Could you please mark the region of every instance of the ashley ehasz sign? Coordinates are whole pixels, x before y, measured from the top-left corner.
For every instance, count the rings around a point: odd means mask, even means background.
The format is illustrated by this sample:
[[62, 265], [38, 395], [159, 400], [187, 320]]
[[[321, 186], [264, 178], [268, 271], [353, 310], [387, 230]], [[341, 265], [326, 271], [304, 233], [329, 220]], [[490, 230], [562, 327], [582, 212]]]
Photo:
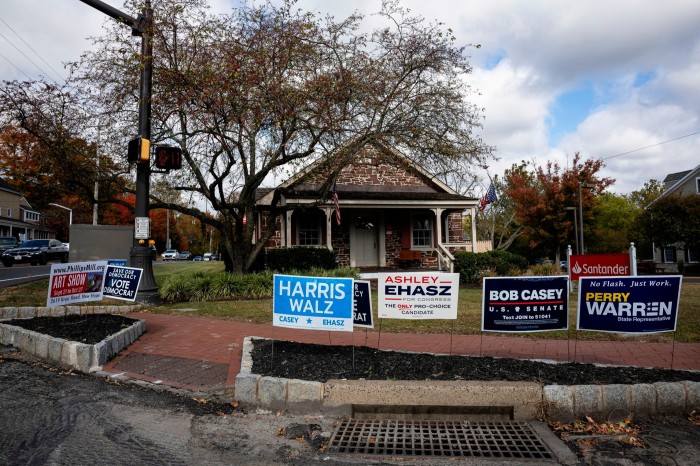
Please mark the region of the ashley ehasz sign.
[[353, 278], [336, 278], [281, 275], [274, 275], [273, 326], [303, 329], [337, 331], [353, 331]]
[[484, 277], [483, 285], [482, 331], [513, 332], [529, 332], [559, 330], [568, 330], [568, 280], [566, 276], [548, 277]]
[[645, 276], [643, 277], [621, 277], [581, 278], [579, 288], [577, 330], [583, 330], [620, 333], [650, 333], [675, 331], [678, 313], [682, 276]]
[[415, 319], [457, 319], [457, 314], [459, 287], [459, 274], [453, 273], [427, 272], [419, 273], [378, 273], [378, 318]]

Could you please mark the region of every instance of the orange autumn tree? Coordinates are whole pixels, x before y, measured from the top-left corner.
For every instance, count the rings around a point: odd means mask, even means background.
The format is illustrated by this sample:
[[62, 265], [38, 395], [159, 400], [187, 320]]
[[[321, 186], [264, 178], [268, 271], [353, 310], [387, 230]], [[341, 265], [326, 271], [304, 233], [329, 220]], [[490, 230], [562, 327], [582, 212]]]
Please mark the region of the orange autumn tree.
[[593, 185], [591, 189], [581, 189], [581, 202], [583, 209], [583, 224], [585, 228], [590, 228], [586, 221], [590, 216], [598, 195], [615, 182], [610, 178], [601, 178], [597, 175], [604, 165], [602, 160], [581, 160], [581, 155], [577, 151], [570, 168], [562, 169], [557, 163], [549, 161], [545, 166], [536, 166], [525, 162], [520, 165], [514, 165], [505, 173], [506, 187], [503, 193], [510, 198], [514, 206], [517, 221], [523, 226], [530, 248], [542, 248], [558, 265], [562, 250], [574, 237], [574, 217], [568, 207], [577, 207], [579, 203], [579, 184]]

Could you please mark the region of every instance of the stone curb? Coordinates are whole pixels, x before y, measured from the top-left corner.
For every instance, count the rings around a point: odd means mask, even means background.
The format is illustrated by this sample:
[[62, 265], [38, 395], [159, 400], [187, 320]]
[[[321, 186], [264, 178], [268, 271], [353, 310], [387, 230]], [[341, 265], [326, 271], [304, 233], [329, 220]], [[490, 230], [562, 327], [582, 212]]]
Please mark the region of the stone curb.
[[587, 416], [604, 420], [621, 420], [630, 415], [676, 414], [683, 415], [700, 408], [700, 382], [658, 382], [653, 384], [573, 385], [516, 384], [501, 382], [484, 383], [464, 381], [329, 381], [325, 383], [291, 379], [267, 377], [252, 373], [252, 341], [259, 337], [248, 337], [244, 340], [241, 370], [235, 381], [236, 400], [245, 407], [287, 412], [294, 414], [315, 414], [352, 415], [353, 404], [409, 406], [422, 399], [443, 406], [464, 406], [465, 399], [472, 406], [513, 406], [513, 420], [528, 421], [542, 416], [567, 422]]
[[6, 320], [25, 319], [47, 316], [60, 317], [68, 315], [123, 314], [133, 311], [140, 306], [64, 306], [66, 307], [8, 308], [0, 308], [0, 344], [16, 347], [24, 354], [39, 359], [55, 363], [61, 366], [72, 368], [87, 373], [97, 371], [113, 356], [132, 343], [145, 331], [145, 320], [139, 319], [130, 326], [96, 344], [87, 344], [56, 338], [2, 322]]

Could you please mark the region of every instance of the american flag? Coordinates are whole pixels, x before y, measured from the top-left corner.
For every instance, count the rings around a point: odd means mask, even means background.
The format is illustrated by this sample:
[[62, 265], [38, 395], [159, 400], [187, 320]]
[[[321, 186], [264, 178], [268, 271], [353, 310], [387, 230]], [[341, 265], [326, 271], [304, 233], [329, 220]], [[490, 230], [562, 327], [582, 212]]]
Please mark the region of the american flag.
[[495, 187], [493, 183], [491, 183], [489, 188], [486, 193], [482, 198], [480, 202], [479, 209], [480, 212], [483, 212], [488, 204], [492, 203], [498, 200], [498, 197], [496, 193]]
[[335, 184], [332, 195], [332, 197], [335, 208], [335, 215], [337, 223], [339, 226], [341, 223], [341, 217], [339, 205], [339, 200], [337, 190]]

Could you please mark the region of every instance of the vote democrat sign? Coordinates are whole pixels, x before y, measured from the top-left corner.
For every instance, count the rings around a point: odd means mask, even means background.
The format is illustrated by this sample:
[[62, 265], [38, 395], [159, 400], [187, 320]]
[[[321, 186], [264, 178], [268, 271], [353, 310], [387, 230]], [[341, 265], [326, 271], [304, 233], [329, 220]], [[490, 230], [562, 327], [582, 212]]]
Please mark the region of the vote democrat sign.
[[581, 277], [579, 288], [577, 330], [583, 330], [622, 333], [654, 333], [676, 331], [682, 276], [655, 276], [653, 277], [605, 277], [591, 278]]
[[354, 327], [358, 327], [373, 328], [372, 303], [371, 299], [370, 282], [362, 280], [354, 280], [354, 297], [353, 320]]
[[485, 277], [483, 281], [483, 292], [482, 331], [513, 332], [529, 332], [559, 330], [568, 330], [568, 278], [564, 276], [553, 276], [551, 277]]
[[459, 274], [453, 273], [426, 272], [422, 273], [378, 273], [378, 317], [383, 318], [412, 319], [457, 319], [457, 314], [459, 287]]
[[134, 268], [110, 265], [108, 265], [106, 271], [103, 289], [103, 296], [120, 300], [135, 301], [143, 269], [138, 268]]
[[273, 325], [282, 327], [315, 330], [342, 331], [353, 331], [353, 278], [335, 278], [280, 275], [274, 275], [273, 320]]

